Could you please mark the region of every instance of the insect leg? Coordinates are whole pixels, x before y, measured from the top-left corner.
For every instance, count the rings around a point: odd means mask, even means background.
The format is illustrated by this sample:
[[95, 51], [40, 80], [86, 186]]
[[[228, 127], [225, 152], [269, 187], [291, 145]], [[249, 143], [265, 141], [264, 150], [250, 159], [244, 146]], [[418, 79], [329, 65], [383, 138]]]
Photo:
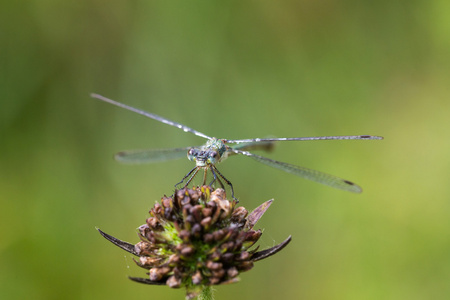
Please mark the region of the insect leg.
[[[212, 173], [213, 177], [213, 180], [210, 182], [209, 186], [213, 186], [211, 185], [217, 180], [217, 176], [215, 172], [214, 171], [215, 167], [214, 169], [213, 165], [210, 165], [210, 169]], [[206, 173], [206, 168], [205, 170], [205, 175]], [[206, 178], [205, 179], [206, 181]]]
[[[179, 184], [183, 183], [186, 178], [188, 178], [196, 169], [198, 172], [198, 168], [196, 167], [195, 167], [187, 173], [183, 178], [181, 181], [176, 184], [175, 185], [176, 188]], [[189, 182], [193, 179], [191, 178], [188, 182]]]
[[[195, 170], [192, 175], [186, 182], [186, 184], [182, 187], [185, 188], [186, 188], [188, 184], [192, 181], [198, 172], [200, 168], [198, 167], [194, 168]], [[192, 173], [192, 172], [193, 171], [189, 172]]]
[[204, 167], [204, 173], [202, 185], [206, 185], [207, 173], [207, 168]]
[[217, 176], [214, 170], [218, 171], [217, 170], [215, 167], [211, 166], [210, 165], [210, 169], [212, 173], [214, 178], [212, 182], [208, 185], [210, 186], [216, 181], [218, 181], [221, 187], [221, 188], [225, 190], [225, 189], [224, 185], [220, 179], [220, 177], [217, 177]]
[[220, 179], [220, 177], [218, 177], [217, 180], [219, 183], [222, 189], [225, 189], [224, 185]]
[[231, 182], [223, 176], [217, 168], [214, 168], [217, 173], [230, 187], [232, 194], [232, 198], [238, 202], [240, 201], [238, 199], [234, 197], [234, 190]]

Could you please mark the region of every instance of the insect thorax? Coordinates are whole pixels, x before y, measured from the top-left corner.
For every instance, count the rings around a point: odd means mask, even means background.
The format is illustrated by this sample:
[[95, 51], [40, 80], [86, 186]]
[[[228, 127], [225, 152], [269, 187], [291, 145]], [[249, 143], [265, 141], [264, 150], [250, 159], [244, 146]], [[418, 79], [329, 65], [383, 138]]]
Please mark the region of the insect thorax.
[[226, 158], [226, 153], [227, 147], [222, 140], [214, 138], [208, 140], [205, 145], [199, 148], [190, 148], [187, 155], [189, 160], [194, 161], [198, 167], [206, 167], [210, 165], [214, 165], [222, 160]]

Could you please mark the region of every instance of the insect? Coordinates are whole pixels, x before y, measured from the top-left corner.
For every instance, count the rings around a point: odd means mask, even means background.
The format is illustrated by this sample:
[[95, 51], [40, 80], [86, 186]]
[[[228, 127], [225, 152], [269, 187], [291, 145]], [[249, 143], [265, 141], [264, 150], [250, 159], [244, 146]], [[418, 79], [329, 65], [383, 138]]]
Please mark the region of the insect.
[[176, 186], [185, 182], [183, 188], [187, 186], [194, 178], [200, 170], [203, 170], [203, 184], [206, 184], [207, 176], [207, 172], [210, 171], [213, 178], [209, 185], [213, 185], [217, 180], [223, 189], [224, 187], [221, 179], [230, 187], [234, 200], [234, 190], [231, 182], [222, 175], [215, 165], [232, 155], [244, 155], [264, 164], [306, 179], [336, 188], [356, 193], [362, 192], [361, 187], [350, 181], [331, 175], [314, 170], [274, 160], [251, 153], [249, 150], [269, 150], [274, 142], [285, 141], [339, 140], [380, 140], [384, 137], [367, 135], [339, 136], [302, 137], [282, 138], [258, 138], [234, 140], [211, 137], [184, 125], [167, 119], [152, 113], [147, 112], [118, 102], [97, 94], [91, 94], [92, 97], [139, 114], [144, 116], [175, 127], [194, 134], [207, 140], [204, 146], [177, 148], [136, 150], [119, 152], [115, 156], [116, 160], [125, 163], [148, 163], [159, 162], [183, 157], [187, 154], [188, 159], [195, 162], [195, 167], [188, 172]]

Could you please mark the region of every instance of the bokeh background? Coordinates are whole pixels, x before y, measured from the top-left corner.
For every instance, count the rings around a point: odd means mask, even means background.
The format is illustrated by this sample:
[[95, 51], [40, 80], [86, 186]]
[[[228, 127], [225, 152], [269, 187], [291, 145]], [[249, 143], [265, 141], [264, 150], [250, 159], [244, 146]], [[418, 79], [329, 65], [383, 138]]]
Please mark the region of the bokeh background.
[[145, 166], [122, 166], [111, 158], [116, 151], [127, 149], [180, 147], [203, 144], [203, 139], [88, 97], [92, 91], [182, 123], [213, 136], [231, 139], [272, 136], [285, 137], [327, 135], [372, 134], [385, 136], [384, 141], [330, 141], [281, 143], [269, 157], [327, 172], [359, 183], [365, 190], [358, 196], [294, 177], [240, 156], [228, 159], [219, 169], [232, 181], [242, 205], [250, 209], [273, 197], [275, 202], [257, 226], [265, 231], [260, 243], [266, 249], [292, 235], [292, 243], [278, 255], [258, 263], [252, 271], [242, 274], [239, 284], [217, 287], [216, 299], [450, 299], [450, 138], [450, 2], [442, 0], [420, 1], [104, 1], [1, 1], [0, 25], [0, 299], [183, 299], [185, 291], [137, 284], [128, 280], [127, 276], [144, 276], [144, 271], [133, 264], [132, 257], [103, 239], [94, 228], [99, 228], [128, 242], [137, 243], [136, 228], [145, 222], [149, 208], [179, 180], [193, 166], [187, 159]]

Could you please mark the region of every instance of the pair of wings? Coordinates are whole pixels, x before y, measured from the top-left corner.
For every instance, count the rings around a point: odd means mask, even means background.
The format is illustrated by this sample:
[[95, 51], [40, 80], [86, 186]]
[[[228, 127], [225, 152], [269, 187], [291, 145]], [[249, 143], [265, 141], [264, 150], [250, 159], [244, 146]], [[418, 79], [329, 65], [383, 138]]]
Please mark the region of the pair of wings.
[[[274, 160], [248, 152], [247, 150], [257, 148], [263, 148], [269, 144], [280, 141], [300, 141], [323, 140], [379, 140], [384, 138], [378, 136], [362, 135], [354, 136], [334, 136], [312, 137], [279, 138], [231, 140], [223, 140], [227, 144], [237, 144], [228, 148], [229, 154], [238, 154], [248, 156], [259, 162], [303, 178], [336, 188], [356, 193], [360, 193], [363, 190], [359, 186], [347, 180], [342, 179], [338, 177], [310, 169]], [[192, 147], [184, 148], [156, 149], [127, 151], [120, 152], [115, 156], [118, 161], [126, 163], [152, 163], [181, 158], [187, 155], [187, 151]], [[198, 131], [179, 123], [167, 119], [152, 113], [147, 112], [121, 103], [97, 94], [91, 94], [92, 97], [158, 121], [171, 126], [177, 127], [185, 132], [189, 132], [201, 137], [208, 139], [212, 138]]]
[[[306, 179], [330, 186], [336, 188], [356, 193], [360, 193], [362, 191], [361, 187], [347, 180], [335, 176], [310, 169], [274, 160], [245, 151], [229, 147], [229, 154], [240, 154], [250, 157], [259, 162], [269, 166]], [[182, 158], [187, 156], [187, 151], [192, 147], [186, 147], [184, 148], [154, 149], [125, 151], [120, 152], [115, 155], [116, 160], [125, 163], [134, 164], [153, 163]], [[252, 149], [255, 145], [249, 145]], [[246, 147], [242, 147], [241, 149], [246, 149]]]

